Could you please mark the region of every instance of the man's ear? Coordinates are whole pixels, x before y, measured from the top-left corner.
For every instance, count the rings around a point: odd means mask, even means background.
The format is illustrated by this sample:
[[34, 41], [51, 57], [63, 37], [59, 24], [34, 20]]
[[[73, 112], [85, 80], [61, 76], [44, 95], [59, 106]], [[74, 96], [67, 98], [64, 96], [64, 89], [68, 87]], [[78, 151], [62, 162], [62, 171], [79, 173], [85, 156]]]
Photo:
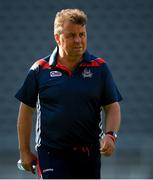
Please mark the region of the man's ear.
[[60, 38], [59, 34], [54, 34], [54, 37], [57, 44], [60, 45]]

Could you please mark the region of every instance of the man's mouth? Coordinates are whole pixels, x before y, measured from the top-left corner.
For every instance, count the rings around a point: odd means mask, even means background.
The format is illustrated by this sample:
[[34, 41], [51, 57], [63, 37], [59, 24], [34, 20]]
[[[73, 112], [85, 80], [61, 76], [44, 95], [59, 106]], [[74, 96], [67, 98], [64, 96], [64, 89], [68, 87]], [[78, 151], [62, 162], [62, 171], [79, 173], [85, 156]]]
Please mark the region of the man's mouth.
[[74, 49], [81, 49], [83, 47], [74, 47]]

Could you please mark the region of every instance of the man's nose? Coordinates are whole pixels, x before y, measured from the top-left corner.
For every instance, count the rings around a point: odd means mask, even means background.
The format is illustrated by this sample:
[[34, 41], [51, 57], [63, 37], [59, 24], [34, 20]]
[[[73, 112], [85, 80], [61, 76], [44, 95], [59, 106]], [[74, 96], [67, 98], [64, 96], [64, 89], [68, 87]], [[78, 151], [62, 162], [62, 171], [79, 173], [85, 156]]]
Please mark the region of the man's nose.
[[76, 36], [74, 39], [75, 42], [80, 43], [81, 41], [81, 40], [80, 36]]

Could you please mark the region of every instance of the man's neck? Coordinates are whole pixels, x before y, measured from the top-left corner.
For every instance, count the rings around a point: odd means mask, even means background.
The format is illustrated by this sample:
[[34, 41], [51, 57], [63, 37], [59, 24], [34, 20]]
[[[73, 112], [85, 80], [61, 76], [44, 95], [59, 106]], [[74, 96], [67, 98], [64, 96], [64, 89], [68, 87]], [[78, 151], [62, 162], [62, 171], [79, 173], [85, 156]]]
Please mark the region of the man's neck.
[[75, 68], [82, 59], [82, 57], [77, 57], [73, 58], [67, 57], [62, 57], [58, 56], [57, 61], [57, 62], [66, 67], [70, 70], [71, 70], [71, 71], [75, 69]]

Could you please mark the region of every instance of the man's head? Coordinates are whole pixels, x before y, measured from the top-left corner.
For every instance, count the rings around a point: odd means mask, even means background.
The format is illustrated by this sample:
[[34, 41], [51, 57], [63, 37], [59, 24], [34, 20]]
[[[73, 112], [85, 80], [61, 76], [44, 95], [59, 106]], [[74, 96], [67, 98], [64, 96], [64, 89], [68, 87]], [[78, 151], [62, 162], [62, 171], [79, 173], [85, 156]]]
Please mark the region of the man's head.
[[54, 34], [61, 34], [63, 30], [63, 26], [66, 20], [67, 21], [68, 21], [74, 24], [76, 24], [80, 25], [85, 26], [87, 22], [87, 18], [86, 14], [82, 11], [78, 9], [64, 9], [59, 12], [57, 12], [54, 23]]
[[83, 54], [86, 49], [86, 45], [87, 37], [86, 28], [87, 18], [86, 14], [82, 11], [78, 9], [64, 9], [66, 10], [62, 10], [56, 14], [55, 20], [54, 23], [54, 35], [56, 42], [58, 45], [62, 56], [68, 56], [73, 58], [78, 57]]

